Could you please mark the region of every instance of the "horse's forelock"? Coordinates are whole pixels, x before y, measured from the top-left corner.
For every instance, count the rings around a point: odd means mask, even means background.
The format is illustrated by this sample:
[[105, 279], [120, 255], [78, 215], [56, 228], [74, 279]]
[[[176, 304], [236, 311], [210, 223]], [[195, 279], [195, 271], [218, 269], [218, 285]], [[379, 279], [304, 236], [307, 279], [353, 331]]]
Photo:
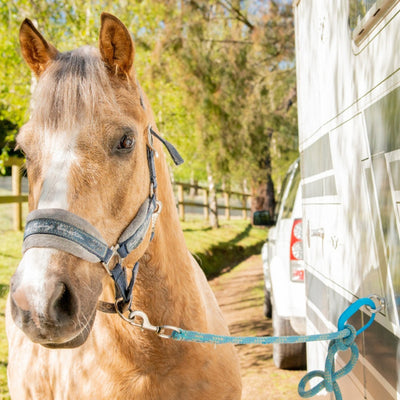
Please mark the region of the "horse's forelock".
[[52, 63], [38, 82], [33, 98], [32, 109], [32, 120], [41, 126], [54, 130], [67, 130], [80, 125], [89, 119], [94, 120], [96, 115], [98, 116], [102, 108], [115, 106], [115, 97], [107, 71], [97, 49], [86, 46], [69, 52], [59, 54], [56, 61]]

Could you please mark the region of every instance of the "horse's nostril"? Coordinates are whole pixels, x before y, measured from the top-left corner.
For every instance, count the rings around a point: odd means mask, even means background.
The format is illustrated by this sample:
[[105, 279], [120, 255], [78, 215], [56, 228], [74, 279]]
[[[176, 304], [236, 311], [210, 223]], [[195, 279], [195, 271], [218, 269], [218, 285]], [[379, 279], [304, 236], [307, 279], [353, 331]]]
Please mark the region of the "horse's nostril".
[[11, 290], [12, 294], [12, 298], [14, 302], [21, 310], [25, 311], [29, 310], [30, 307], [29, 302], [26, 296], [26, 291], [25, 291], [20, 288], [19, 287], [16, 291]]
[[71, 317], [75, 314], [76, 302], [75, 298], [72, 293], [68, 286], [64, 283], [58, 283], [53, 294], [52, 299], [49, 304], [49, 313], [54, 320], [60, 320], [66, 317]]

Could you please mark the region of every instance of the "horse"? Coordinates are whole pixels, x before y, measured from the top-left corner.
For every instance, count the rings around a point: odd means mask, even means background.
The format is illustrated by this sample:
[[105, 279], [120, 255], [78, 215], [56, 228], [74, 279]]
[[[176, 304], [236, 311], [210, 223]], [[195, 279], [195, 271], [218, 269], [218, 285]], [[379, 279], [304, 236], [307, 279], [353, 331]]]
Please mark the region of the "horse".
[[102, 13], [98, 48], [86, 46], [67, 52], [60, 52], [48, 42], [28, 18], [22, 23], [19, 37], [23, 58], [38, 79], [32, 99], [30, 119], [17, 134], [17, 146], [25, 154], [29, 188], [28, 204], [30, 212], [27, 219], [22, 258], [11, 280], [6, 312], [6, 328], [9, 345], [8, 381], [11, 399], [69, 400], [184, 399], [202, 399], [235, 400], [241, 398], [241, 380], [237, 353], [232, 345], [187, 343], [169, 339], [168, 326], [153, 331], [144, 329], [146, 322], [226, 335], [228, 330], [215, 298], [201, 269], [187, 249], [177, 213], [163, 143], [174, 158], [180, 158], [158, 130], [150, 104], [139, 83], [134, 66], [134, 43], [125, 25], [112, 14]]

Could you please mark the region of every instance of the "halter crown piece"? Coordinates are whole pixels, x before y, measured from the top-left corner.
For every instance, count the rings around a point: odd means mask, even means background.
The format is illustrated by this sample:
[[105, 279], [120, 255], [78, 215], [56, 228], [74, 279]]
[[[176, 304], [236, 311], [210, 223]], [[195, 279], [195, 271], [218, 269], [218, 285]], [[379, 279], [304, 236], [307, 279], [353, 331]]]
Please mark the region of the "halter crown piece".
[[[174, 146], [159, 135], [149, 125], [148, 134], [147, 156], [150, 175], [150, 193], [139, 209], [135, 217], [120, 236], [116, 244], [109, 247], [97, 229], [84, 219], [66, 210], [60, 209], [40, 209], [32, 211], [27, 217], [23, 243], [23, 253], [32, 248], [51, 248], [58, 249], [93, 263], [101, 263], [115, 282], [115, 304], [99, 302], [99, 310], [106, 312], [116, 312], [117, 305], [122, 309], [127, 305], [131, 306], [132, 298], [132, 292], [138, 271], [139, 263], [135, 263], [129, 284], [126, 277], [126, 268], [122, 266], [123, 260], [135, 249], [141, 244], [151, 224], [152, 226], [151, 240], [153, 239], [156, 220], [161, 210], [161, 202], [157, 200], [156, 194], [157, 184], [154, 156], [155, 151], [152, 145], [153, 135], [162, 142], [168, 151], [176, 165], [181, 165], [184, 161]], [[117, 261], [111, 270], [110, 265], [116, 257]]]

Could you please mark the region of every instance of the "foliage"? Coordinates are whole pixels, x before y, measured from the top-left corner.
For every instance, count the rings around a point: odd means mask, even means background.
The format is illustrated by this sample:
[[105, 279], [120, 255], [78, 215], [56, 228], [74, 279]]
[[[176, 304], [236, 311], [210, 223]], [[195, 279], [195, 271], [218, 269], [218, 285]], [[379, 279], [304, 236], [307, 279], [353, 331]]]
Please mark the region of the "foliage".
[[178, 147], [186, 161], [183, 167], [173, 170], [176, 180], [189, 179], [204, 180], [206, 176], [205, 164], [209, 163], [214, 177], [232, 185], [245, 179], [256, 181], [271, 175], [280, 175], [296, 154], [296, 106], [293, 19], [290, 6], [285, 1], [227, 0], [122, 0], [118, 2], [107, 0], [98, 1], [78, 0], [62, 2], [58, 0], [0, 0], [0, 33], [3, 39], [0, 44], [2, 58], [0, 72], [0, 140], [6, 157], [18, 128], [27, 120], [30, 92], [35, 83], [27, 67], [22, 64], [18, 42], [18, 28], [24, 17], [28, 17], [36, 23], [40, 31], [62, 52], [85, 44], [96, 44], [98, 36], [100, 13], [106, 11], [116, 14], [134, 35], [136, 50], [136, 67], [140, 81], [152, 103], [160, 130]]
[[184, 85], [188, 102], [195, 111], [195, 121], [201, 134], [200, 140], [206, 160], [211, 162], [213, 173], [220, 179], [237, 181], [247, 177], [255, 181], [264, 180], [271, 167], [269, 160], [273, 143], [273, 158], [280, 159], [282, 153], [290, 153], [290, 162], [297, 148], [297, 131], [294, 53], [294, 34], [293, 19], [290, 5], [270, 1], [266, 3], [256, 2], [198, 0], [182, 2], [181, 16], [172, 32], [176, 32], [175, 37], [171, 35], [171, 43], [181, 43], [174, 51], [179, 54], [180, 68], [187, 72], [180, 75]]

